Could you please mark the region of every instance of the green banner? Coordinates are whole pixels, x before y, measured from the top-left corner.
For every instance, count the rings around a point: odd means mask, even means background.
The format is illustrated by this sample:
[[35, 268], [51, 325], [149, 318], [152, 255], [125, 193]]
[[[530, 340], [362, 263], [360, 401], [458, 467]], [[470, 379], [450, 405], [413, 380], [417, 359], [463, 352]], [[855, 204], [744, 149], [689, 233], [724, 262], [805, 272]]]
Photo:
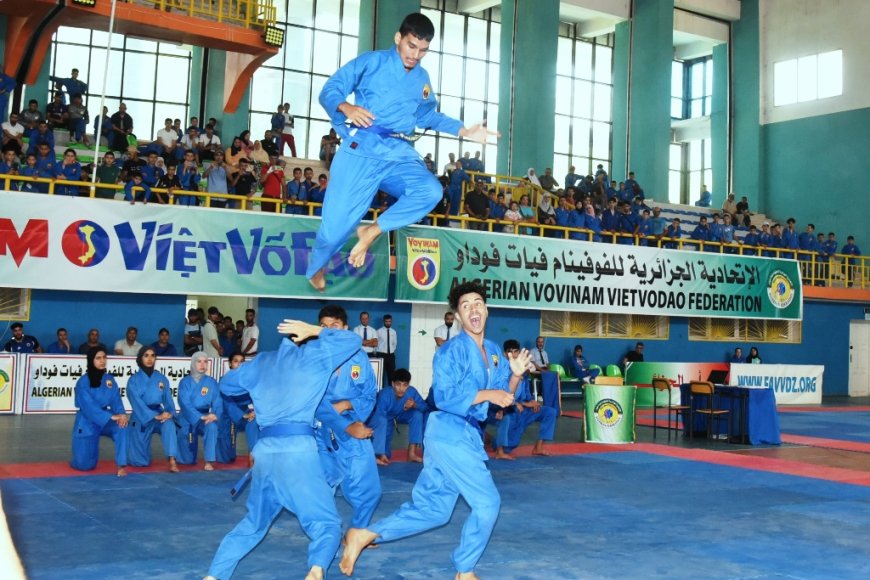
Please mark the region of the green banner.
[[802, 301], [800, 272], [796, 261], [765, 258], [516, 235], [484, 233], [454, 229], [413, 226], [398, 231], [396, 239], [397, 265], [396, 301], [444, 303], [452, 287], [465, 281], [478, 280], [485, 286], [490, 305], [526, 309], [723, 318], [802, 319]]
[[196, 294], [356, 300], [387, 300], [389, 273], [389, 249], [387, 236], [382, 236], [373, 245], [363, 267], [356, 269], [347, 265], [347, 254], [357, 239], [352, 238], [327, 266], [327, 289], [324, 295], [310, 287], [305, 275], [320, 219], [262, 212], [170, 206], [151, 203], [146, 205], [102, 200], [3, 192], [4, 205], [0, 211], [0, 286], [95, 291], [171, 294]]
[[593, 443], [632, 443], [636, 440], [635, 429], [635, 405], [636, 387], [627, 385], [621, 386], [587, 384], [584, 393], [585, 406], [586, 442]]

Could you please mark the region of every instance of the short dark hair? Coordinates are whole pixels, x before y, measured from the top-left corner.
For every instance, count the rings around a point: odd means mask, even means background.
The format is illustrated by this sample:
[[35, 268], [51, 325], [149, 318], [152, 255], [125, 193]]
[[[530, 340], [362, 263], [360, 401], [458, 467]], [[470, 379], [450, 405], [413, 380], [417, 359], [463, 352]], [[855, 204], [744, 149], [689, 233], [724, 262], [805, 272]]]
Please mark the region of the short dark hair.
[[214, 306], [210, 306], [207, 311], [208, 315], [218, 314], [220, 313], [218, 308]]
[[401, 368], [394, 371], [392, 379], [393, 382], [410, 382], [412, 377], [408, 369]]
[[520, 346], [519, 342], [515, 339], [509, 339], [503, 342], [503, 349], [505, 353], [512, 350], [519, 350]]
[[432, 21], [427, 17], [420, 13], [411, 13], [406, 16], [400, 25], [399, 32], [400, 36], [403, 37], [410, 34], [419, 39], [427, 41], [431, 41], [434, 37], [435, 31]]
[[347, 312], [342, 306], [335, 304], [330, 304], [321, 309], [318, 314], [318, 321], [319, 321], [326, 317], [339, 319], [344, 325], [347, 325]]
[[247, 313], [249, 312], [255, 314], [257, 314], [256, 313], [255, 309], [251, 308], [247, 308], [245, 312]]
[[14, 330], [18, 328], [22, 328], [23, 330], [23, 324], [19, 322], [14, 322], [16, 323], [12, 323], [10, 327], [13, 331]]
[[582, 351], [583, 349], [582, 345], [578, 344], [577, 343], [574, 347], [575, 352], [578, 349]]
[[475, 293], [480, 294], [485, 304], [487, 299], [485, 287], [477, 281], [469, 281], [458, 285], [451, 289], [448, 296], [448, 299], [450, 307], [453, 311], [457, 310], [460, 298], [466, 294]]
[[169, 330], [167, 328], [163, 327], [164, 328], [160, 328], [158, 332], [158, 335], [164, 332], [165, 332], [168, 334], [169, 334]]
[[132, 331], [130, 330], [137, 332], [138, 334], [138, 330], [137, 327], [133, 326], [128, 326], [127, 328], [127, 332]]
[[58, 333], [62, 331], [64, 332], [68, 332], [66, 328], [62, 327], [61, 327], [56, 330], [56, 333]]
[[392, 320], [393, 318], [391, 314], [386, 314], [383, 316], [383, 320]]

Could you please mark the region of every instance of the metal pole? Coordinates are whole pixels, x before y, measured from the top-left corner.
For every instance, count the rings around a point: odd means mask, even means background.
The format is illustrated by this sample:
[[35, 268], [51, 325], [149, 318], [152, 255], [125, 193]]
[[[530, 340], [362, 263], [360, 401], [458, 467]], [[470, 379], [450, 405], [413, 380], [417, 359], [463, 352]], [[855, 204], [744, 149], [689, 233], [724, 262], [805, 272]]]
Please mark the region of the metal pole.
[[102, 130], [103, 116], [103, 109], [105, 105], [107, 81], [107, 76], [110, 64], [116, 5], [116, 0], [111, 0], [111, 5], [110, 18], [108, 30], [108, 37], [106, 47], [106, 55], [98, 116], [96, 126], [96, 133], [94, 137], [94, 169], [91, 175], [91, 184], [90, 193], [94, 196], [98, 161], [99, 148]]

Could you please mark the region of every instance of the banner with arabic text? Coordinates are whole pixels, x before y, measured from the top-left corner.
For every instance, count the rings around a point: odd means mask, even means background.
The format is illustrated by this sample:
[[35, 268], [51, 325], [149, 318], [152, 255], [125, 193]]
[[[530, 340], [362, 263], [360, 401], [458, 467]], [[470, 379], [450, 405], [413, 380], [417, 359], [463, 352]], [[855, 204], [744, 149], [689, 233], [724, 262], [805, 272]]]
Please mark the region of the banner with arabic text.
[[802, 315], [802, 292], [799, 268], [796, 261], [637, 246], [479, 232], [454, 229], [413, 226], [398, 231], [396, 239], [397, 267], [396, 300], [402, 302], [446, 303], [451, 287], [475, 279], [484, 285], [489, 305], [526, 309], [699, 317], [801, 320]]
[[[0, 192], [4, 199], [0, 215], [0, 286], [28, 288], [167, 294], [198, 294], [273, 297], [324, 298], [308, 284], [305, 275], [320, 219], [259, 212], [130, 203], [15, 192]], [[356, 239], [351, 239], [327, 267], [327, 296], [331, 299], [362, 300], [386, 300], [389, 275], [389, 253], [387, 235], [374, 243], [361, 269], [348, 266], [347, 255]]]

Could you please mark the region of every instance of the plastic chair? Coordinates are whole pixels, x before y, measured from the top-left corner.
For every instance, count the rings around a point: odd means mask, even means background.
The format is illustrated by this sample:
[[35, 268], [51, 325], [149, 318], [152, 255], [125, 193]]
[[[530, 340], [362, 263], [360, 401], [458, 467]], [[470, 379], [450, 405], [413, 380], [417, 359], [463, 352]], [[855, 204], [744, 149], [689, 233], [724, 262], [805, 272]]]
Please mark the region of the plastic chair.
[[573, 379], [567, 373], [565, 369], [561, 364], [555, 363], [550, 363], [549, 368], [550, 371], [555, 372], [559, 375], [560, 379], [564, 380], [569, 379]]
[[675, 414], [675, 425], [678, 430], [680, 417], [683, 416], [683, 423], [685, 426], [685, 413], [690, 410], [690, 406], [686, 405], [672, 405], [672, 391], [670, 382], [664, 378], [654, 378], [652, 381], [652, 388], [658, 392], [667, 392], [667, 405], [661, 405], [657, 404], [657, 393], [654, 391], [653, 402], [653, 438], [656, 439], [657, 427], [657, 409], [668, 409], [668, 441], [670, 441], [671, 435], [671, 414]]
[[604, 374], [609, 377], [623, 377], [621, 370], [619, 366], [614, 364], [609, 364], [611, 365], [607, 365]]
[[[692, 381], [690, 384], [690, 400], [689, 417], [690, 415], [689, 429], [690, 439], [693, 439], [694, 425], [694, 414], [697, 413], [707, 416], [707, 435], [708, 439], [712, 438], [714, 422], [724, 420], [727, 426], [727, 441], [731, 439], [730, 419], [730, 411], [723, 409], [716, 409], [714, 405], [715, 395], [715, 387], [713, 383], [707, 382]], [[701, 408], [695, 408], [695, 396], [701, 398]]]
[[593, 364], [588, 366], [588, 370], [591, 371], [596, 368], [599, 372], [599, 375], [605, 374], [600, 366], [601, 365]]

